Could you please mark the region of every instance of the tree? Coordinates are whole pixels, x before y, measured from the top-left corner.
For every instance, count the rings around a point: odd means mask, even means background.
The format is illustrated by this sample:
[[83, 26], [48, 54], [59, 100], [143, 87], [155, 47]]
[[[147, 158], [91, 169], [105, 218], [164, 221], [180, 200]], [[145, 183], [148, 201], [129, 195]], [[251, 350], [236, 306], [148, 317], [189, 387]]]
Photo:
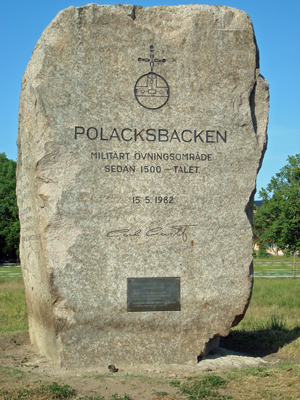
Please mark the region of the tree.
[[18, 258], [19, 251], [20, 229], [16, 196], [16, 162], [8, 159], [4, 153], [0, 153], [0, 259], [14, 259]]
[[289, 156], [287, 160], [288, 164], [281, 169], [271, 180], [266, 189], [262, 189], [259, 193], [260, 197], [263, 201], [262, 206], [255, 212], [253, 225], [254, 241], [260, 245], [265, 243], [277, 246], [282, 249], [294, 252], [294, 275], [295, 277], [296, 253], [300, 251], [300, 153], [294, 156]]

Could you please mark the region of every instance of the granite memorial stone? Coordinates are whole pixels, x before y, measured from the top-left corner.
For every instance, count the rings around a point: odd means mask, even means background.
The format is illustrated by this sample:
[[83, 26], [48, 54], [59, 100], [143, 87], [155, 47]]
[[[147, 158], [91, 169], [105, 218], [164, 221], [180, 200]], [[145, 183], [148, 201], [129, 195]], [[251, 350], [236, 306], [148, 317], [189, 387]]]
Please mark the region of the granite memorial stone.
[[268, 84], [260, 74], [258, 52], [251, 20], [245, 12], [228, 7], [199, 5], [145, 8], [126, 5], [103, 6], [91, 4], [79, 8], [71, 7], [60, 12], [45, 30], [36, 45], [22, 81], [19, 116], [17, 190], [21, 229], [20, 255], [24, 278], [31, 342], [44, 354], [61, 365], [86, 365], [140, 363], [195, 363], [243, 318], [250, 299], [252, 287], [252, 207], [257, 175], [266, 148], [268, 112]]

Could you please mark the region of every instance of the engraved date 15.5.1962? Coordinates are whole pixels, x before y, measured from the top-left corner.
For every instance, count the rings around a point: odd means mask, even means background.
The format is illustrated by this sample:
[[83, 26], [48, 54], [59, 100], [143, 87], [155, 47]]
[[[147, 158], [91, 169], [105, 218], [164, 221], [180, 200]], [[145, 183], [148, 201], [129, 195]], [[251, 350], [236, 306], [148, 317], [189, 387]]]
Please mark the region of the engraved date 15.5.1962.
[[198, 226], [199, 225], [184, 224], [180, 225], [172, 225], [163, 227], [159, 226], [154, 228], [148, 229], [143, 229], [135, 227], [130, 229], [127, 228], [109, 231], [106, 236], [110, 238], [120, 238], [139, 237], [143, 236], [147, 238], [152, 237], [165, 237], [169, 238], [176, 237], [181, 238], [183, 242], [187, 242], [188, 232], [189, 228]]
[[174, 201], [174, 196], [156, 196], [152, 198], [149, 196], [144, 197], [142, 196], [133, 196], [132, 199], [133, 204], [138, 204], [143, 203], [148, 204], [152, 203], [157, 204], [172, 204]]

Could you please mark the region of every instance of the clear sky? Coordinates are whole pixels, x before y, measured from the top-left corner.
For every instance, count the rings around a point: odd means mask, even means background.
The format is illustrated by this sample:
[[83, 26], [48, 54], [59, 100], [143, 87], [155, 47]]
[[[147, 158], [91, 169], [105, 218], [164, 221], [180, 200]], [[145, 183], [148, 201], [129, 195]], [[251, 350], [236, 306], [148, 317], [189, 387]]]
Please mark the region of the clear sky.
[[[257, 181], [257, 187], [258, 191], [269, 183], [271, 177], [284, 166], [288, 155], [294, 155], [300, 152], [300, 103], [299, 99], [300, 79], [300, 0], [217, 0], [219, 5], [225, 5], [241, 9], [247, 12], [251, 18], [253, 23], [260, 53], [260, 64], [261, 74], [266, 78], [270, 85], [270, 107], [268, 132], [269, 138], [267, 151]], [[45, 28], [59, 11], [70, 6], [82, 6], [88, 3], [77, 0], [1, 0], [0, 73], [0, 121], [1, 125], [0, 134], [0, 152], [5, 152], [8, 158], [16, 160], [17, 156], [16, 142], [18, 125], [18, 107], [22, 76], [29, 61], [36, 43]], [[217, 4], [208, 0], [204, 2], [162, 0], [146, 1], [140, 1], [136, 4], [145, 7], [159, 5], [200, 4]], [[106, 1], [98, 4], [118, 4], [119, 2]], [[260, 198], [257, 191], [256, 199]], [[123, 4], [133, 4], [128, 1]]]

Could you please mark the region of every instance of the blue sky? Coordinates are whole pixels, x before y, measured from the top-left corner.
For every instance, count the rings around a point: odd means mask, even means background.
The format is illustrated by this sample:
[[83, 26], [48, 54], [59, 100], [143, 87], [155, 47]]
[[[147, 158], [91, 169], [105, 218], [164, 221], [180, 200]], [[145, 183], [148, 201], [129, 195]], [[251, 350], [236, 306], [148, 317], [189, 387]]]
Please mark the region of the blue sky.
[[[266, 187], [273, 175], [286, 164], [287, 156], [300, 153], [300, 103], [299, 99], [300, 79], [300, 0], [218, 0], [217, 5], [225, 5], [238, 8], [247, 12], [251, 18], [253, 23], [260, 53], [260, 62], [261, 74], [266, 78], [270, 85], [270, 108], [268, 132], [269, 136], [268, 147], [262, 167], [257, 180], [257, 188]], [[77, 0], [1, 0], [0, 67], [0, 152], [5, 152], [8, 158], [16, 160], [17, 154], [16, 142], [18, 125], [18, 107], [22, 76], [28, 63], [36, 43], [45, 28], [59, 11], [70, 6], [82, 6], [88, 3]], [[146, 7], [157, 5], [200, 4], [216, 4], [210, 1], [202, 2], [160, 0], [162, 1], [140, 1], [136, 4]], [[106, 1], [98, 4], [118, 4], [119, 2]], [[260, 198], [257, 191], [256, 199]], [[123, 4], [133, 4], [128, 1]]]

